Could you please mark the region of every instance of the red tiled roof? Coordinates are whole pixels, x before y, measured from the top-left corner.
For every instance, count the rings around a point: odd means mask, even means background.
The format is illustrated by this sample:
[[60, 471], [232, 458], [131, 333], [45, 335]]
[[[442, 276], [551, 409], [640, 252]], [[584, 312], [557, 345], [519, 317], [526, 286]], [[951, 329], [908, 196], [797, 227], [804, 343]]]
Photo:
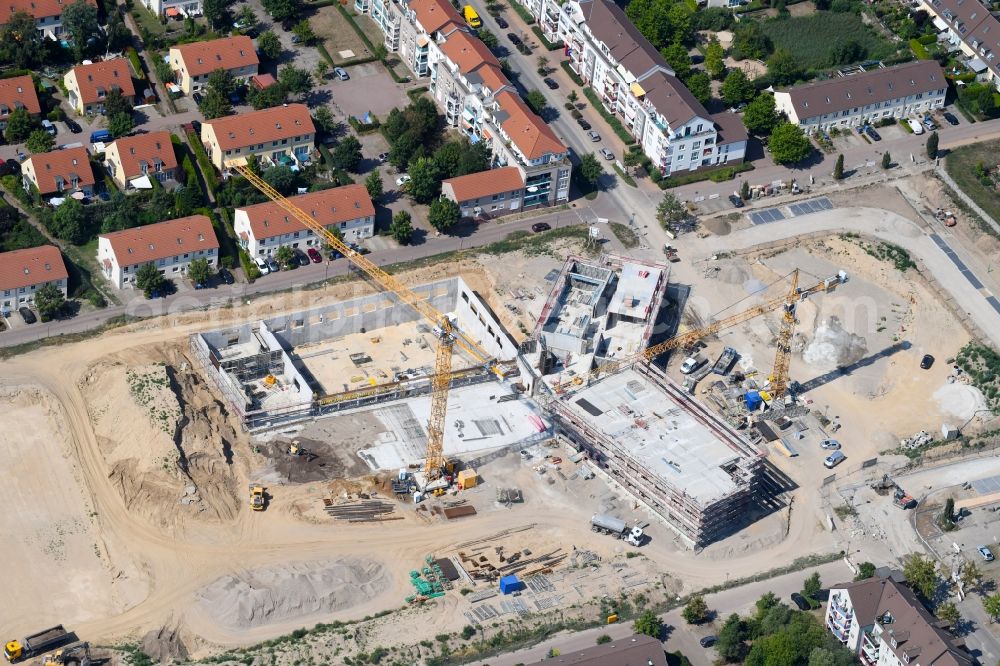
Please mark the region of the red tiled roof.
[[[25, 12], [37, 19], [60, 16], [65, 7], [72, 3], [68, 0], [9, 0], [0, 6], [0, 24], [6, 24], [14, 12], [21, 11]], [[89, 5], [96, 7], [96, 0], [86, 0]]]
[[113, 89], [118, 87], [126, 98], [135, 96], [130, 67], [127, 60], [120, 58], [95, 63], [88, 65], [78, 65], [73, 68], [83, 104], [88, 104], [100, 101]]
[[145, 134], [140, 134], [119, 139], [112, 143], [118, 147], [120, 161], [123, 167], [125, 178], [131, 178], [142, 175], [142, 162], [146, 163], [150, 172], [155, 171], [156, 158], [160, 160], [163, 170], [173, 169], [178, 166], [169, 132], [164, 131]]
[[202, 127], [213, 127], [220, 150], [227, 150], [315, 133], [315, 128], [307, 107], [302, 104], [289, 104], [287, 105], [225, 117], [205, 122]]
[[[39, 114], [41, 109], [32, 78], [29, 74], [6, 79], [0, 79], [0, 119], [6, 119], [10, 112], [20, 107], [24, 108], [31, 114]], [[7, 110], [3, 110], [2, 106], [6, 106]]]
[[32, 166], [36, 177], [39, 193], [44, 195], [61, 191], [56, 182], [56, 177], [60, 177], [64, 180], [62, 189], [69, 189], [74, 177], [78, 178], [80, 187], [94, 184], [95, 180], [86, 149], [81, 147], [53, 151], [32, 156], [25, 162], [30, 162]]
[[274, 76], [265, 72], [264, 74], [258, 74], [251, 77], [251, 82], [257, 89], [264, 90], [277, 82]]
[[509, 166], [475, 173], [444, 180], [441, 185], [449, 184], [458, 202], [467, 201], [487, 196], [519, 190], [524, 187], [525, 182], [518, 168]]
[[499, 62], [481, 40], [464, 31], [456, 31], [451, 33], [440, 47], [442, 51], [452, 63], [456, 64], [462, 73], [466, 74], [485, 63], [491, 63], [499, 67]]
[[10, 290], [67, 278], [68, 274], [59, 249], [51, 244], [38, 247], [0, 253], [0, 290]]
[[417, 20], [426, 32], [432, 35], [452, 22], [457, 27], [463, 26], [464, 22], [461, 16], [448, 0], [411, 0], [407, 7], [414, 12]]
[[187, 217], [100, 235], [99, 238], [107, 238], [120, 267], [143, 264], [160, 259], [201, 250], [217, 249], [219, 244], [209, 219], [204, 214]]
[[491, 63], [484, 63], [474, 70], [474, 74], [479, 76], [484, 86], [494, 93], [505, 87], [509, 86], [510, 82], [504, 75], [499, 66]]
[[192, 76], [198, 76], [206, 74], [220, 68], [228, 70], [259, 64], [259, 60], [252, 39], [246, 36], [231, 37], [186, 44], [174, 47], [180, 53], [181, 59], [188, 74]]
[[[330, 225], [375, 215], [374, 206], [365, 187], [359, 183], [291, 197], [288, 200], [325, 227]], [[303, 230], [305, 226], [279, 205], [272, 201], [242, 208], [247, 215], [254, 238], [258, 240]]]
[[501, 108], [497, 115], [501, 127], [510, 139], [520, 150], [528, 160], [538, 159], [547, 154], [561, 154], [566, 152], [566, 148], [547, 124], [530, 110], [520, 96], [513, 92], [504, 90], [495, 97]]

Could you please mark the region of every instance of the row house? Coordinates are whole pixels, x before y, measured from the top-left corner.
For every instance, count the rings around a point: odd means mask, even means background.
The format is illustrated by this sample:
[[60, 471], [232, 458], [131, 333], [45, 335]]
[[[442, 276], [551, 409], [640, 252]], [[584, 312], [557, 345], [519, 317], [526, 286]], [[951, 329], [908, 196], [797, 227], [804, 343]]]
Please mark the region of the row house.
[[[54, 40], [65, 38], [65, 32], [62, 26], [62, 10], [71, 4], [71, 0], [7, 0], [0, 9], [0, 25], [4, 25], [9, 22], [12, 15], [18, 12], [26, 13], [35, 19], [37, 29], [44, 37]], [[86, 0], [87, 4], [96, 8], [96, 0]]]
[[69, 103], [78, 114], [92, 115], [105, 114], [104, 103], [109, 93], [114, 90], [120, 91], [124, 98], [134, 103], [136, 96], [129, 63], [124, 57], [99, 62], [77, 65], [64, 76], [64, 84], [67, 90]]
[[134, 284], [136, 272], [142, 265], [153, 263], [164, 277], [179, 277], [185, 274], [191, 262], [197, 259], [205, 259], [210, 266], [216, 267], [219, 250], [219, 243], [209, 218], [203, 215], [186, 217], [128, 229], [98, 236], [97, 260], [105, 277], [119, 289]]
[[[344, 242], [351, 243], [359, 242], [374, 235], [374, 205], [365, 187], [359, 183], [289, 197], [288, 202], [332, 232], [338, 231]], [[281, 246], [296, 248], [322, 247], [324, 241], [276, 202], [267, 202], [234, 210], [234, 229], [241, 245], [252, 257], [273, 255]]]
[[831, 586], [824, 621], [825, 629], [855, 654], [863, 666], [912, 666], [919, 665], [950, 666], [973, 666], [976, 662], [962, 641], [950, 635], [942, 626], [942, 622], [929, 613], [908, 587], [890, 577], [874, 577], [865, 580]]
[[93, 196], [95, 179], [87, 151], [82, 146], [33, 155], [22, 164], [22, 182], [25, 189], [30, 193], [33, 187], [42, 196], [56, 196], [65, 197], [80, 193], [85, 196]]
[[47, 284], [54, 284], [60, 291], [65, 299], [67, 295], [68, 273], [60, 251], [55, 245], [43, 246], [0, 253], [0, 309], [6, 314], [19, 307], [33, 305], [35, 293]]
[[744, 161], [748, 136], [730, 129], [723, 144], [719, 140], [719, 118], [712, 116], [675, 75], [660, 54], [631, 23], [622, 9], [610, 0], [526, 0], [525, 7], [536, 17], [547, 40], [564, 43], [570, 66], [597, 94], [606, 110], [617, 117], [640, 145], [644, 153], [664, 175]]
[[808, 133], [861, 126], [887, 118], [906, 118], [944, 107], [947, 85], [943, 70], [935, 60], [922, 60], [889, 67], [882, 67], [849, 75], [775, 91], [774, 95], [776, 108]]
[[39, 118], [41, 111], [40, 104], [31, 74], [4, 79], [0, 79], [0, 130], [5, 129], [10, 113], [17, 109], [25, 109], [32, 117]]
[[244, 82], [258, 74], [259, 60], [252, 38], [245, 36], [230, 37], [186, 44], [171, 47], [168, 55], [170, 67], [174, 71], [175, 81], [186, 95], [202, 90], [206, 85], [210, 74], [219, 69], [226, 71], [237, 81]]
[[191, 17], [192, 18], [203, 16], [203, 7], [202, 0], [142, 0], [145, 7], [155, 15], [178, 19]]
[[315, 128], [307, 107], [302, 104], [287, 104], [281, 106], [224, 117], [203, 122], [201, 132], [201, 140], [213, 165], [225, 175], [227, 163], [233, 161], [245, 162], [247, 157], [256, 156], [265, 167], [280, 164], [295, 168], [308, 162], [311, 154], [315, 148]]
[[515, 167], [501, 167], [492, 170], [459, 176], [442, 181], [442, 198], [450, 199], [458, 204], [464, 217], [473, 217], [483, 215], [498, 216], [519, 210], [525, 187], [525, 182], [520, 170]]
[[1000, 20], [990, 12], [990, 8], [978, 0], [919, 0], [919, 7], [933, 17], [935, 26], [945, 35], [950, 44], [959, 48], [967, 58], [966, 64], [983, 78], [992, 81], [995, 87], [1000, 88], [1000, 61], [997, 56], [1000, 52]]
[[107, 145], [105, 155], [105, 162], [112, 179], [119, 188], [126, 191], [152, 188], [151, 178], [162, 184], [169, 180], [176, 180], [178, 165], [169, 131], [160, 131], [121, 138]]

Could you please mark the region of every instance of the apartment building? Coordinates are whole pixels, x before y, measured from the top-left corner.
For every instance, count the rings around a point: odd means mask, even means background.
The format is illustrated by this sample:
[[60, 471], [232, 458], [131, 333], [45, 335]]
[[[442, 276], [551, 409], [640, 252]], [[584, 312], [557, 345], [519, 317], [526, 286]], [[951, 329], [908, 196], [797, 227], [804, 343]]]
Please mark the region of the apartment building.
[[525, 191], [519, 206], [527, 207], [548, 205], [568, 199], [571, 168], [568, 150], [544, 121], [528, 108], [502, 72], [499, 61], [468, 28], [457, 10], [446, 0], [386, 0], [356, 0], [356, 9], [369, 13], [383, 31], [387, 48], [397, 51], [417, 76], [428, 76], [430, 93], [441, 108], [448, 125], [459, 129], [473, 142], [488, 141], [494, 157], [494, 167], [517, 167], [525, 183]]
[[565, 43], [570, 66], [597, 94], [606, 110], [617, 117], [640, 145], [644, 153], [664, 175], [744, 161], [748, 137], [730, 130], [723, 143], [719, 141], [718, 117], [711, 116], [676, 76], [659, 53], [630, 22], [623, 10], [610, 0], [524, 0], [523, 4], [536, 18], [543, 33], [549, 41]]
[[35, 293], [46, 284], [54, 284], [66, 298], [67, 294], [68, 273], [60, 251], [56, 246], [46, 245], [38, 247], [0, 253], [0, 310], [6, 313], [20, 307], [33, 305]]
[[886, 118], [903, 118], [921, 115], [944, 106], [947, 84], [942, 68], [935, 60], [921, 60], [890, 67], [882, 67], [775, 91], [774, 96], [777, 110], [787, 115], [790, 121], [799, 125], [808, 133], [860, 126]]
[[255, 155], [265, 167], [280, 164], [295, 168], [308, 162], [314, 148], [315, 128], [307, 107], [302, 104], [288, 104], [282, 106], [209, 120], [202, 123], [201, 140], [213, 165], [225, 174], [225, 163], [235, 160], [242, 160]]
[[866, 580], [832, 586], [824, 619], [826, 629], [856, 654], [863, 666], [971, 666], [976, 662], [966, 649], [963, 642], [947, 633], [940, 625], [940, 621], [929, 613], [908, 587], [890, 578], [873, 577]]
[[177, 19], [200, 17], [203, 13], [203, 6], [201, 0], [141, 0], [146, 8], [155, 14]]
[[[374, 235], [375, 208], [366, 188], [360, 184], [352, 184], [291, 197], [287, 200], [306, 213], [329, 230], [338, 230], [345, 242], [359, 242]], [[275, 253], [279, 247], [286, 246], [294, 248], [320, 247], [324, 242], [277, 203], [266, 202], [261, 204], [235, 209], [234, 228], [241, 246], [252, 256], [267, 256]]]
[[207, 83], [210, 74], [218, 69], [226, 70], [236, 81], [246, 81], [258, 73], [259, 59], [252, 39], [245, 35], [192, 43], [171, 47], [169, 51], [169, 64], [175, 75], [175, 81], [186, 95], [202, 90]]
[[169, 180], [176, 180], [178, 165], [169, 131], [160, 131], [146, 134], [140, 134], [119, 139], [107, 145], [105, 156], [105, 163], [116, 185], [122, 190], [132, 191], [152, 188], [151, 178], [162, 184]]
[[29, 194], [34, 187], [42, 197], [53, 195], [66, 197], [78, 192], [90, 197], [94, 192], [95, 178], [87, 151], [82, 146], [33, 155], [22, 164], [22, 182], [25, 189]]
[[525, 186], [525, 181], [519, 169], [515, 167], [501, 167], [496, 169], [470, 174], [448, 179], [442, 181], [442, 197], [457, 202], [464, 217], [473, 217], [479, 215], [500, 216], [520, 209]]
[[95, 63], [78, 65], [70, 70], [64, 77], [64, 84], [68, 92], [68, 100], [77, 113], [90, 115], [105, 114], [104, 101], [111, 90], [119, 90], [125, 98], [134, 103], [136, 95], [132, 80], [130, 65], [126, 59], [119, 58]]
[[[24, 12], [30, 15], [35, 19], [37, 28], [47, 39], [58, 40], [64, 37], [64, 31], [62, 27], [62, 10], [71, 3], [65, 0], [9, 0], [0, 9], [0, 24], [6, 24], [15, 12]], [[96, 7], [96, 0], [86, 0], [87, 4]]]
[[105, 277], [119, 289], [134, 283], [136, 271], [143, 265], [152, 263], [158, 267], [160, 273], [168, 278], [183, 277], [190, 263], [196, 259], [206, 259], [210, 266], [216, 266], [219, 244], [209, 218], [202, 214], [99, 235], [97, 260]]
[[930, 16], [936, 17], [934, 22], [941, 32], [946, 33], [949, 43], [960, 48], [967, 58], [966, 64], [1000, 89], [1000, 62], [997, 57], [1000, 52], [1000, 20], [990, 13], [990, 8], [978, 0], [920, 0], [920, 8], [926, 10]]
[[32, 76], [26, 75], [0, 80], [0, 130], [5, 129], [10, 113], [17, 109], [23, 108], [32, 116], [37, 118], [40, 114], [41, 108], [36, 92]]

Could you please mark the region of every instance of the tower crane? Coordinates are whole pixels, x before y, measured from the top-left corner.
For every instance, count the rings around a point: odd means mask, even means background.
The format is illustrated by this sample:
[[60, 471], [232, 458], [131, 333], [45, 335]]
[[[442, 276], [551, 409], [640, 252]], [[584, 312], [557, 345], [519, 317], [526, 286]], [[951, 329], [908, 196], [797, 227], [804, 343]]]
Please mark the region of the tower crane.
[[226, 165], [244, 177], [256, 188], [349, 260], [383, 290], [392, 293], [402, 302], [410, 306], [433, 326], [434, 333], [438, 340], [435, 357], [435, 366], [431, 381], [432, 396], [430, 418], [428, 422], [428, 440], [424, 470], [428, 482], [438, 478], [445, 463], [443, 451], [443, 438], [453, 354], [456, 347], [472, 358], [474, 362], [503, 377], [505, 367], [477, 343], [456, 327], [447, 316], [437, 310], [426, 300], [363, 255], [354, 250], [305, 212], [292, 203], [245, 164], [234, 161]]

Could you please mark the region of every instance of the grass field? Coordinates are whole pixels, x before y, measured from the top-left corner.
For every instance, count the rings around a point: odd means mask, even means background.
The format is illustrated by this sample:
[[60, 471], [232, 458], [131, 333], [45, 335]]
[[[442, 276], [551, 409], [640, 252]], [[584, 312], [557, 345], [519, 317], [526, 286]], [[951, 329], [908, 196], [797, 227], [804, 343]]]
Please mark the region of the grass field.
[[[988, 168], [994, 168], [996, 164], [996, 156], [1000, 150], [1000, 141], [987, 142], [972, 144], [951, 150], [945, 160], [945, 167], [947, 172], [961, 189], [968, 196], [988, 215], [995, 220], [1000, 220], [1000, 197], [995, 190], [985, 187], [977, 178], [974, 171], [977, 164], [981, 162]], [[983, 231], [992, 232], [992, 228], [984, 223], [979, 223]], [[979, 216], [973, 216], [974, 220]]]
[[837, 66], [831, 54], [843, 44], [853, 40], [861, 46], [866, 55], [859, 60], [882, 59], [892, 54], [895, 48], [862, 23], [859, 17], [850, 13], [818, 12], [812, 15], [780, 19], [772, 19], [761, 22], [761, 29], [771, 40], [775, 48], [786, 48], [794, 55], [802, 67], [808, 69], [820, 69]]

